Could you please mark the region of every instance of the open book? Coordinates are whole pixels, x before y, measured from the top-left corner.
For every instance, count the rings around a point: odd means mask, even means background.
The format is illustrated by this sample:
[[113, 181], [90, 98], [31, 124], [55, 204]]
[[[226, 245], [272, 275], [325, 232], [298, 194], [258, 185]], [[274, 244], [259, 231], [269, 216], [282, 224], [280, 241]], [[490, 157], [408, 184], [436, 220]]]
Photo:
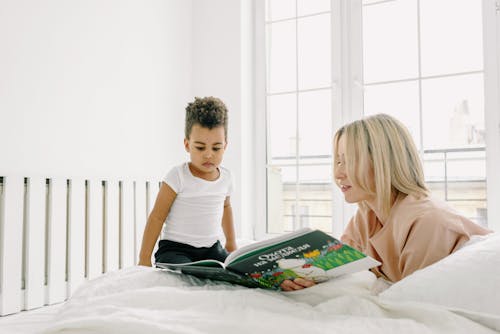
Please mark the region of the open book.
[[324, 281], [330, 278], [371, 268], [380, 265], [378, 261], [347, 245], [322, 231], [306, 228], [273, 238], [253, 243], [238, 249], [230, 254], [224, 263], [214, 260], [204, 260], [195, 262], [179, 264], [165, 263], [155, 263], [158, 268], [172, 270], [199, 277], [229, 282], [249, 287], [258, 287], [279, 290], [282, 282], [286, 279], [292, 279], [302, 277], [318, 282]]

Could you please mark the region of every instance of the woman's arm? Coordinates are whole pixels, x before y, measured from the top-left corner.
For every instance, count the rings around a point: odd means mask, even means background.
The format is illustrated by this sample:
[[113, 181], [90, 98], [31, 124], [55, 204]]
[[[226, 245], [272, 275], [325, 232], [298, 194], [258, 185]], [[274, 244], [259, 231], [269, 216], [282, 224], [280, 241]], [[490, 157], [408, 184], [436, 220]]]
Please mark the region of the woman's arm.
[[144, 231], [140, 253], [139, 258], [139, 265], [152, 266], [151, 259], [152, 252], [162, 228], [164, 222], [177, 195], [173, 189], [165, 183], [163, 182], [156, 199], [154, 207], [148, 218]]
[[234, 224], [233, 219], [233, 215], [229, 196], [227, 196], [224, 203], [224, 208], [222, 220], [222, 228], [225, 235], [226, 241], [225, 247], [228, 252], [231, 252], [237, 249], [235, 237]]

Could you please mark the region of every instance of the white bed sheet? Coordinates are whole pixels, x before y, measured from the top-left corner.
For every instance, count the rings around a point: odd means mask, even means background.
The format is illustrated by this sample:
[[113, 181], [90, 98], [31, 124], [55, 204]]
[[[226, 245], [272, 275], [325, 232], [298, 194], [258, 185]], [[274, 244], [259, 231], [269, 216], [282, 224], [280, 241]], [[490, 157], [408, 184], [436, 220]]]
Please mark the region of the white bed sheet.
[[[494, 329], [499, 320], [485, 317], [480, 314], [453, 311], [437, 305], [413, 302], [384, 301], [369, 292], [376, 278], [368, 271], [335, 279], [301, 291], [285, 293], [247, 288], [209, 281], [144, 267], [132, 267], [107, 274], [83, 285], [70, 300], [65, 303], [49, 321], [39, 321], [35, 332], [11, 332], [16, 333], [149, 333], [259, 333], [263, 332], [302, 333], [323, 333], [327, 332], [366, 333], [497, 333]], [[3, 330], [3, 321], [0, 325]]]
[[28, 311], [22, 311], [22, 312], [6, 316], [0, 317], [0, 334], [31, 334], [40, 332], [41, 329], [46, 327], [49, 322], [52, 321], [57, 314], [64, 303], [52, 305], [43, 307]]

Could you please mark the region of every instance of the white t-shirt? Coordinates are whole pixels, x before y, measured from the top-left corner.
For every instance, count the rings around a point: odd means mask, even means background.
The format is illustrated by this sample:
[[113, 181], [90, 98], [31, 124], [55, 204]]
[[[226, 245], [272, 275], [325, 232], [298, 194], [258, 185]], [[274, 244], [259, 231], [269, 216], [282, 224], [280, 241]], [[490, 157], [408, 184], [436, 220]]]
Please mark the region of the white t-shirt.
[[175, 167], [166, 175], [163, 181], [173, 189], [177, 194], [162, 229], [161, 239], [174, 241], [191, 245], [195, 247], [209, 247], [219, 240], [222, 233], [221, 225], [225, 198], [231, 195], [233, 188], [232, 176], [229, 170], [223, 167], [219, 167], [220, 175], [215, 181], [208, 181], [194, 176], [191, 172], [187, 162], [183, 164]]

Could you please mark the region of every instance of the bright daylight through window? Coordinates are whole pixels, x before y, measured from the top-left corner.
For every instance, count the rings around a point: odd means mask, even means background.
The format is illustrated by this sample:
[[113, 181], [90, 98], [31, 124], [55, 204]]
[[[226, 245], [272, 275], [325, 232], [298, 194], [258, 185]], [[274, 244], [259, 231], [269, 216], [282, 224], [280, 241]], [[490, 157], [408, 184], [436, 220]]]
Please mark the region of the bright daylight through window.
[[[396, 116], [408, 126], [422, 154], [427, 181], [434, 194], [448, 201], [465, 215], [481, 224], [486, 224], [486, 179], [484, 102], [483, 29], [481, 1], [473, 0], [454, 1], [450, 0], [360, 0], [359, 25], [361, 47], [353, 50], [362, 54], [363, 81], [356, 83], [363, 88], [363, 114], [368, 115], [382, 112]], [[265, 4], [266, 52], [267, 185], [267, 233], [279, 233], [307, 226], [332, 232], [333, 195], [331, 159], [334, 111], [332, 100], [336, 99], [332, 78], [332, 51], [335, 44], [333, 0], [267, 0]]]

